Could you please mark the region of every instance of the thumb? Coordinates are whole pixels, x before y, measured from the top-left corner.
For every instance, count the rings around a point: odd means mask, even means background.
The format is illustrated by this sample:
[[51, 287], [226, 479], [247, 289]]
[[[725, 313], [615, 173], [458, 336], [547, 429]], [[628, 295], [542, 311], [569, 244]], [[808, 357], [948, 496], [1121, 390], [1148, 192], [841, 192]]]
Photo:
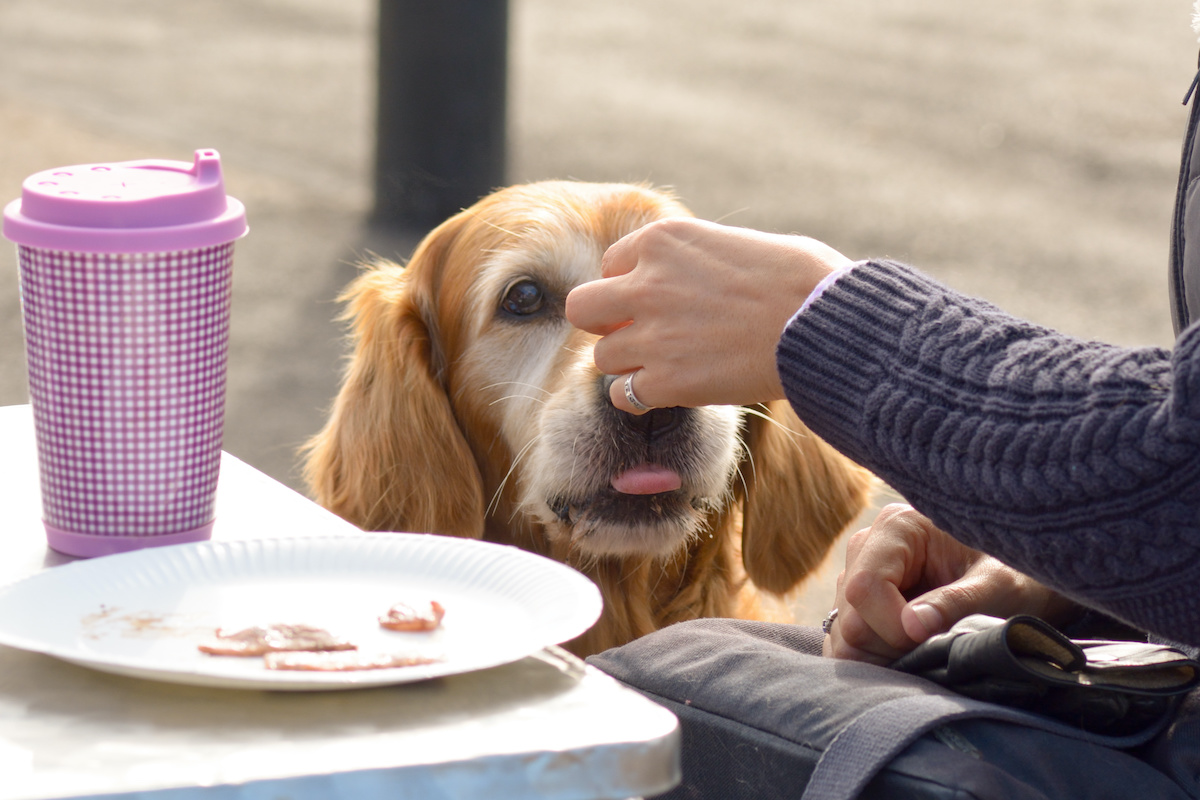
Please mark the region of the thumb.
[[932, 636], [945, 631], [966, 616], [982, 612], [988, 592], [984, 576], [966, 576], [956, 581], [923, 594], [909, 601], [901, 611], [901, 623], [906, 635], [916, 643], [921, 643]]

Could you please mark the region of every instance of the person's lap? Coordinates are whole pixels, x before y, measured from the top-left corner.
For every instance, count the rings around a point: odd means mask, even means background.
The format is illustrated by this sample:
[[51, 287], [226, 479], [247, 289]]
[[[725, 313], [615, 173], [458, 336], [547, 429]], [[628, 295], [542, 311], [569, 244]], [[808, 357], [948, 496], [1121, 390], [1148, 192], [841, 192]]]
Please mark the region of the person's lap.
[[[703, 620], [682, 623], [589, 658], [588, 662], [674, 711], [682, 722], [684, 783], [664, 798], [746, 798], [799, 797], [825, 749], [837, 734], [864, 712], [890, 700], [915, 695], [950, 695], [949, 690], [917, 677], [862, 663], [820, 657], [822, 633], [816, 628], [731, 620]], [[1185, 797], [1172, 781], [1132, 755], [1050, 733], [1001, 722], [973, 720], [942, 727], [911, 745], [868, 785], [863, 798], [1026, 798], [1106, 800], [1132, 796]]]

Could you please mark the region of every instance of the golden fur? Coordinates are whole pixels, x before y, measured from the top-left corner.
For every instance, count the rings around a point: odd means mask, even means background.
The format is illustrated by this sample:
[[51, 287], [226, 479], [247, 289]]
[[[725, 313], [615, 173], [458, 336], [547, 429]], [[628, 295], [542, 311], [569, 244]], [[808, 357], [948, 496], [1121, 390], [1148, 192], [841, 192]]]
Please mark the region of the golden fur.
[[[599, 277], [601, 255], [612, 242], [652, 220], [690, 214], [672, 196], [640, 186], [555, 181], [504, 188], [443, 223], [421, 242], [407, 266], [384, 262], [371, 265], [344, 293], [354, 349], [328, 423], [306, 446], [306, 477], [315, 500], [364, 529], [421, 531], [511, 544], [574, 565], [601, 588], [605, 610], [594, 629], [567, 645], [578, 654], [598, 652], [678, 621], [702, 617], [769, 617], [758, 590], [786, 594], [822, 561], [834, 539], [865, 505], [872, 478], [806, 430], [784, 402], [748, 409], [725, 407], [655, 411], [638, 418], [616, 410], [607, 399], [607, 382], [591, 361], [592, 336], [571, 327], [563, 315], [566, 293], [577, 284]], [[664, 464], [679, 473], [683, 485], [675, 492], [635, 496], [613, 491], [613, 475], [640, 464]]]

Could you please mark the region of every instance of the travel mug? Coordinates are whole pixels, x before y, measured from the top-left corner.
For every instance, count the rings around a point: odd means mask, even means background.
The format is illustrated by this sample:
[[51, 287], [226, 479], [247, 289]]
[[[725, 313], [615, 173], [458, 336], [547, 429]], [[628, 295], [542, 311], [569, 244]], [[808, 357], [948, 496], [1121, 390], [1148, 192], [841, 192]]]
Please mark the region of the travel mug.
[[73, 556], [97, 556], [153, 546], [204, 540], [211, 536], [221, 452], [234, 241], [247, 232], [244, 205], [226, 195], [219, 156], [215, 150], [197, 150], [193, 162], [154, 160], [71, 166], [36, 173], [24, 181], [21, 197], [4, 208], [3, 235], [18, 245], [21, 299], [30, 396], [36, 433], [44, 526], [50, 548]]

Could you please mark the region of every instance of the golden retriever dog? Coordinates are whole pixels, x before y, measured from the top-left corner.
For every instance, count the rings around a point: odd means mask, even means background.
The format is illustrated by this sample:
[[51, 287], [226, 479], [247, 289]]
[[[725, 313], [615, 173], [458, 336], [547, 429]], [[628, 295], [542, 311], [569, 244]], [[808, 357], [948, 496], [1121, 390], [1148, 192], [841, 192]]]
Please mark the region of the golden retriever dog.
[[602, 254], [617, 239], [652, 221], [691, 213], [672, 196], [643, 186], [556, 181], [515, 186], [495, 192], [437, 227], [420, 243], [406, 267], [387, 262], [370, 265], [343, 294], [354, 348], [328, 423], [306, 446], [305, 475], [316, 501], [365, 530], [430, 532], [514, 545], [568, 563], [595, 581], [604, 596], [603, 616], [590, 631], [566, 646], [581, 656], [615, 646], [677, 621], [703, 617], [776, 618], [782, 602], [762, 602], [760, 590], [777, 597], [792, 590], [819, 564], [842, 529], [864, 508], [873, 478], [805, 429], [785, 402], [765, 406], [656, 409], [639, 417], [616, 410], [608, 399], [609, 377], [598, 373], [591, 356], [594, 337], [571, 326], [563, 314], [570, 289], [600, 276]]

